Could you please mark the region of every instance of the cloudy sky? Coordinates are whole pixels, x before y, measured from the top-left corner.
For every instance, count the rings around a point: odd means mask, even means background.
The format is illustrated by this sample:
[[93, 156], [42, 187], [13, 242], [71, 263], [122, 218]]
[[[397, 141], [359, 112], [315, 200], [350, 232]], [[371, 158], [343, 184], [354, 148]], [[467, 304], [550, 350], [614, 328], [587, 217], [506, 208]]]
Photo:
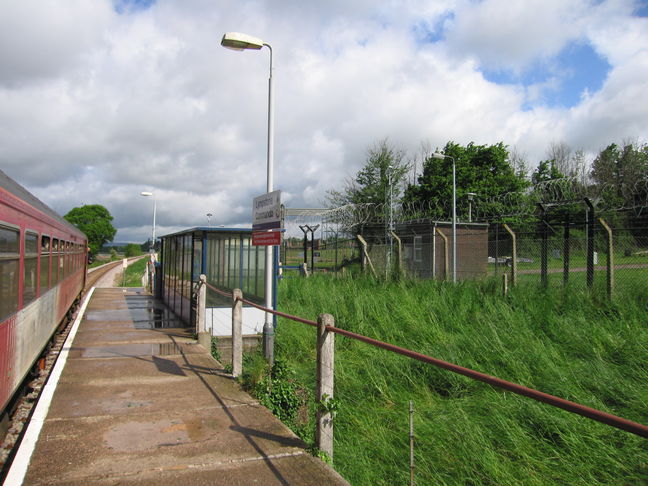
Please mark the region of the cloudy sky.
[[550, 142], [564, 142], [591, 155], [609, 143], [633, 139], [644, 143], [648, 135], [648, 2], [637, 0], [405, 0], [398, 1], [332, 0], [321, 2], [298, 0], [0, 0], [0, 168], [60, 213], [82, 204], [104, 204], [113, 215], [118, 241], [143, 241], [150, 235], [153, 200], [139, 195], [142, 190], [156, 192], [158, 234], [207, 223], [206, 213], [213, 213], [211, 224], [238, 225], [251, 223], [251, 198], [265, 192], [268, 50], [237, 52], [220, 47], [221, 36], [228, 31], [246, 32], [272, 45], [274, 51], [276, 102], [275, 188], [282, 189], [287, 207], [320, 207], [326, 190], [340, 186], [363, 165], [367, 147], [386, 137], [394, 145], [415, 154], [422, 141], [441, 148], [448, 140], [486, 144], [502, 141], [524, 155], [532, 168], [544, 157]]

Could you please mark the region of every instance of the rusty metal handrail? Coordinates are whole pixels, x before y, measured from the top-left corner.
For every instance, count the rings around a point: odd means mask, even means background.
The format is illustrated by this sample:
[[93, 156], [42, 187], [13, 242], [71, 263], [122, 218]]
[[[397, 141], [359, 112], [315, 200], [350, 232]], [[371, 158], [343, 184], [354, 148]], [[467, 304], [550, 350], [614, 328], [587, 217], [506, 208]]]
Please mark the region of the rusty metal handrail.
[[[391, 344], [333, 326], [325, 326], [328, 331], [340, 334], [383, 349], [412, 358], [467, 377], [553, 406], [637, 435], [648, 438], [648, 426], [574, 402], [567, 400], [530, 388], [483, 373], [419, 353]], [[298, 322], [317, 327], [317, 322], [309, 320], [267, 308], [243, 298], [238, 297], [237, 300], [266, 312]]]
[[206, 287], [211, 290], [223, 296], [227, 297], [232, 298], [233, 294], [232, 292], [228, 292], [218, 289], [207, 282], [205, 282]]

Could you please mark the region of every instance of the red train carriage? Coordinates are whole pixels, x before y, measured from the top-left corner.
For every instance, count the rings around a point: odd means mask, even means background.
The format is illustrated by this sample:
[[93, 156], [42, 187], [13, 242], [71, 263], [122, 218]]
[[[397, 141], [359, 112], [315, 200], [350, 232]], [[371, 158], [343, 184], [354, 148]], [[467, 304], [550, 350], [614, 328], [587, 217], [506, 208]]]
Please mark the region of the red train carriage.
[[0, 419], [17, 389], [28, 373], [82, 290], [85, 282], [87, 254], [87, 240], [84, 234], [63, 219], [0, 170]]

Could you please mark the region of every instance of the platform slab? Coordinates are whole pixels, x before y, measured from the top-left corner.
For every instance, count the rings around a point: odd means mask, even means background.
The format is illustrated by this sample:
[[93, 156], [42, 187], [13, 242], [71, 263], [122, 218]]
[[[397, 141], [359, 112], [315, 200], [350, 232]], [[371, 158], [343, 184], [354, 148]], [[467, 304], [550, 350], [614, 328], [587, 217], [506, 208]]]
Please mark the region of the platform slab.
[[161, 315], [171, 323], [176, 318], [151, 297], [139, 291], [124, 292], [120, 289], [96, 289], [87, 311], [89, 317], [82, 320], [31, 459], [24, 484], [72, 486], [92, 484], [101, 485], [234, 485], [238, 484], [281, 485], [344, 485], [349, 484], [326, 464], [308, 454], [302, 441], [268, 411], [240, 388], [204, 348], [194, 342], [191, 330], [180, 328], [156, 328], [155, 323]]

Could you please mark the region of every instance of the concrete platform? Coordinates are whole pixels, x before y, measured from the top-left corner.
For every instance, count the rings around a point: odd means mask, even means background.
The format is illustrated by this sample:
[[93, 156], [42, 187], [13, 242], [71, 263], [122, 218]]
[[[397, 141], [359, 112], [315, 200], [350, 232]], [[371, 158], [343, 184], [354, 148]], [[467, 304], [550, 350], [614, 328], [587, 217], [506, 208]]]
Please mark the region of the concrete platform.
[[192, 337], [190, 330], [181, 328], [181, 323], [163, 306], [141, 290], [96, 289], [79, 328], [25, 476], [26, 485], [237, 485], [344, 485], [349, 484], [326, 464], [306, 453], [302, 442], [286, 427], [240, 388]]

